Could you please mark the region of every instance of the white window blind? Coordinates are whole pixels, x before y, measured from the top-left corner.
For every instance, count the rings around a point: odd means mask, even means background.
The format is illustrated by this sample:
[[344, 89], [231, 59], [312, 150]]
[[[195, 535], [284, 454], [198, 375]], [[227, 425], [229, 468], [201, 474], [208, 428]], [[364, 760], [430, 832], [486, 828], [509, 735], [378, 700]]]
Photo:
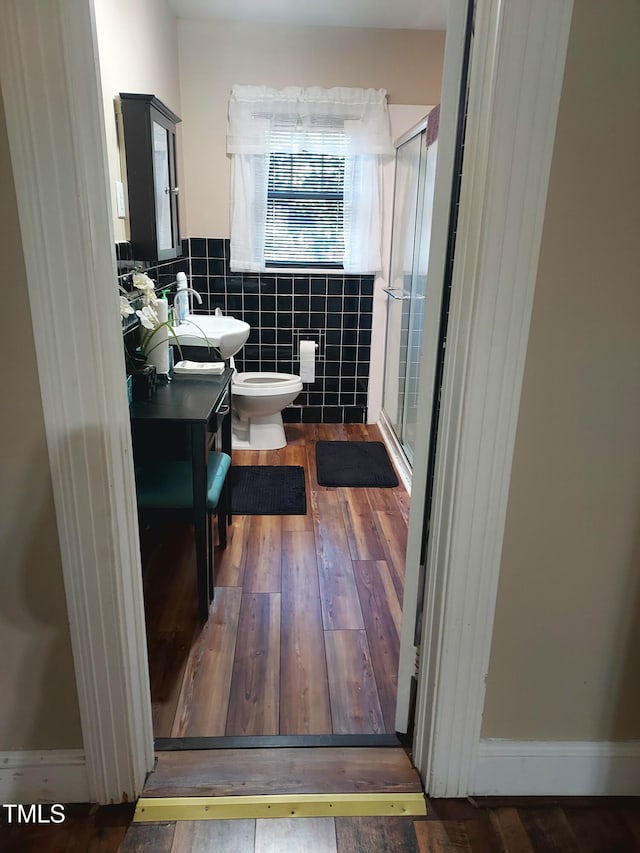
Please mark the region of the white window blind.
[[232, 156], [231, 239], [231, 269], [242, 271], [261, 271], [274, 266], [342, 267], [348, 273], [372, 273], [380, 269], [381, 220], [381, 155], [393, 154], [385, 90], [294, 88], [275, 90], [252, 86], [234, 86], [229, 107], [228, 151]]
[[344, 255], [344, 158], [330, 155], [273, 153], [269, 155], [269, 163], [264, 253], [266, 266], [301, 266], [342, 268]]

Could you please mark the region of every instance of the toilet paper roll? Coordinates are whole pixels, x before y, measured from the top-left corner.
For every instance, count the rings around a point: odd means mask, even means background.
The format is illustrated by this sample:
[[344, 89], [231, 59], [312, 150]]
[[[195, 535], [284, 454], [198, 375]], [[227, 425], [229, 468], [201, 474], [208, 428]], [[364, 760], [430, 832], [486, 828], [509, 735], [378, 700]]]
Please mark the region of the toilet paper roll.
[[[148, 332], [149, 336], [146, 348], [148, 352], [147, 357], [147, 362], [155, 366], [157, 373], [167, 375], [169, 372], [169, 354], [168, 327], [166, 325], [157, 328], [154, 332]], [[168, 319], [168, 303], [167, 299], [162, 298], [157, 301], [155, 308], [160, 323], [166, 323]]]
[[317, 344], [313, 341], [305, 340], [300, 341], [300, 377], [302, 382], [311, 383], [315, 382], [315, 360]]

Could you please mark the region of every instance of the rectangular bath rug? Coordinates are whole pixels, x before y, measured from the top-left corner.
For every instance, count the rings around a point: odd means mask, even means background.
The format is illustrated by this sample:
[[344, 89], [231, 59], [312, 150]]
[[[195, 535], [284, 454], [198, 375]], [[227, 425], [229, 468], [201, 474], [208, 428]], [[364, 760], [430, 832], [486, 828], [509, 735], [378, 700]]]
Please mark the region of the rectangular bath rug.
[[232, 513], [239, 515], [306, 515], [306, 498], [304, 469], [300, 466], [233, 466], [231, 470], [231, 495]]
[[317, 478], [319, 485], [342, 487], [394, 487], [399, 484], [385, 446], [382, 442], [368, 441], [318, 441], [316, 447]]

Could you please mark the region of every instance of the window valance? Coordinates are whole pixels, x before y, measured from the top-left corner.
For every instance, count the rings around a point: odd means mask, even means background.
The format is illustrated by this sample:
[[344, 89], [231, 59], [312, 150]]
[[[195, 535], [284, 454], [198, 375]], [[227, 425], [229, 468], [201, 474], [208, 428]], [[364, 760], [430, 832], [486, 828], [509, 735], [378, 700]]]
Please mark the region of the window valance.
[[393, 154], [385, 90], [338, 87], [327, 89], [319, 87], [289, 87], [279, 90], [261, 86], [237, 85], [232, 88], [229, 110], [228, 154], [307, 153], [347, 156]]

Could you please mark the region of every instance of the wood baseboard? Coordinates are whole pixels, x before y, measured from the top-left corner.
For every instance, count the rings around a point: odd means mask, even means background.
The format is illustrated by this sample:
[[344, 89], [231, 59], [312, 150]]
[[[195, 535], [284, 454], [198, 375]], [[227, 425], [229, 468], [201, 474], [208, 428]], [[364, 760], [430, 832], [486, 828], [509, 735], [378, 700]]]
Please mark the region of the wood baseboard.
[[640, 794], [640, 742], [553, 742], [496, 740], [488, 739], [480, 742], [474, 780], [470, 794], [496, 796], [542, 796], [547, 795], [570, 796], [636, 796]]
[[26, 804], [46, 802], [51, 803], [66, 803], [87, 802], [89, 788], [84, 750], [70, 749], [68, 750], [22, 751], [0, 752], [0, 801], [4, 803], [19, 803]]

